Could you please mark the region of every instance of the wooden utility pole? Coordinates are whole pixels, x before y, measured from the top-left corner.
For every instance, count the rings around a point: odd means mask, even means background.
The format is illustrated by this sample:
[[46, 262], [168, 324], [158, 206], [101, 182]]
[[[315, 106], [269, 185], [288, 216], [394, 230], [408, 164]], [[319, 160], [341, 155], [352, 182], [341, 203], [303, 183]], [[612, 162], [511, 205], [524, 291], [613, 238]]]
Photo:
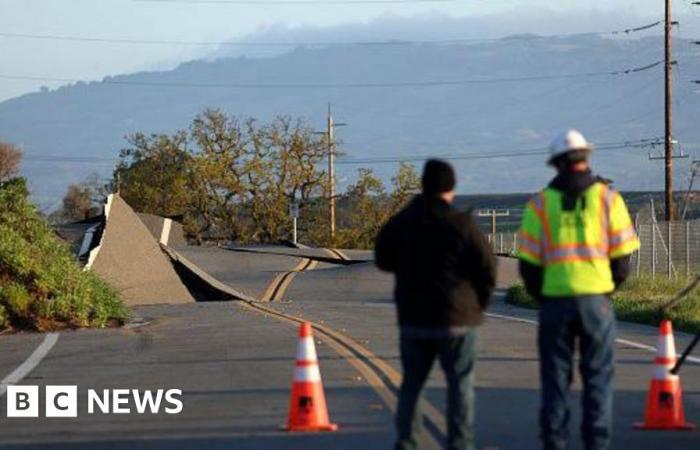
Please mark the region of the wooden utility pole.
[[665, 72], [665, 220], [670, 221], [675, 218], [673, 198], [673, 149], [672, 126], [672, 53], [672, 40], [671, 35], [673, 23], [672, 20], [672, 0], [665, 0], [665, 58], [664, 62]]
[[327, 130], [322, 132], [317, 132], [314, 134], [322, 134], [326, 136], [328, 149], [328, 181], [329, 203], [329, 236], [332, 242], [335, 237], [336, 226], [335, 209], [335, 171], [334, 167], [335, 153], [335, 128], [341, 126], [346, 126], [346, 123], [336, 123], [334, 120], [332, 115], [331, 104], [328, 104], [327, 119]]
[[331, 243], [334, 241], [335, 235], [335, 200], [334, 185], [335, 181], [334, 170], [334, 125], [330, 103], [328, 104], [327, 125], [328, 155], [328, 160], [329, 166], [328, 171], [329, 181], [328, 179], [329, 187], [329, 232]]
[[495, 236], [497, 232], [497, 217], [506, 217], [510, 216], [510, 210], [505, 210], [499, 211], [495, 209], [487, 209], [483, 210], [479, 210], [476, 214], [480, 217], [491, 217], [491, 235]]

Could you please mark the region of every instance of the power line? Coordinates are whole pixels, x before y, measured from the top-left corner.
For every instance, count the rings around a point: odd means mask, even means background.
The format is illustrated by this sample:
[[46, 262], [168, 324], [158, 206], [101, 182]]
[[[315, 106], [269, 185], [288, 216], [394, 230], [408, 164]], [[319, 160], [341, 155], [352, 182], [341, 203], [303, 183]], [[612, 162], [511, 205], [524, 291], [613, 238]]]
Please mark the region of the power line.
[[[520, 157], [544, 155], [549, 154], [549, 150], [540, 148], [502, 152], [449, 153], [415, 156], [392, 156], [372, 158], [344, 159], [339, 160], [335, 163], [351, 165], [377, 163], [414, 162], [432, 158], [438, 158], [454, 160], [464, 160], [493, 159], [507, 157]], [[88, 156], [24, 154], [23, 161], [55, 163], [114, 163], [119, 159], [115, 157], [100, 157]], [[642, 148], [654, 144], [663, 143], [663, 137], [655, 137], [642, 139], [602, 143], [596, 146], [595, 150], [615, 150], [633, 148]]]
[[[338, 160], [336, 164], [352, 165], [367, 164], [378, 164], [404, 162], [419, 162], [431, 158], [440, 158], [450, 160], [471, 160], [494, 159], [508, 157], [523, 157], [548, 155], [550, 150], [540, 148], [534, 149], [503, 152], [487, 152], [442, 154], [413, 156], [392, 156], [372, 158], [345, 159]], [[650, 138], [633, 141], [626, 141], [606, 143], [596, 146], [596, 150], [618, 150], [632, 148], [642, 148], [654, 143], [662, 142], [663, 138]]]
[[[96, 83], [112, 85], [193, 88], [225, 88], [248, 89], [294, 89], [383, 88], [453, 86], [480, 84], [489, 84], [510, 83], [564, 79], [626, 75], [645, 71], [661, 65], [662, 60], [654, 63], [639, 67], [610, 71], [559, 74], [532, 76], [475, 79], [461, 80], [438, 80], [391, 82], [359, 82], [337, 83], [202, 83], [176, 82], [136, 81], [109, 79], [105, 79]], [[38, 81], [74, 83], [84, 82], [77, 79], [0, 74], [0, 79], [8, 79]]]
[[663, 22], [659, 21], [645, 26], [612, 31], [595, 31], [548, 35], [539, 35], [509, 36], [493, 38], [460, 38], [416, 40], [391, 39], [372, 41], [311, 41], [289, 42], [241, 41], [194, 41], [172, 40], [155, 40], [118, 37], [103, 37], [54, 34], [20, 33], [0, 32], [0, 37], [42, 40], [77, 42], [108, 43], [142, 45], [172, 45], [195, 46], [225, 46], [248, 47], [305, 47], [354, 46], [396, 46], [430, 44], [451, 44], [507, 41], [537, 40], [541, 39], [596, 35], [611, 35], [628, 34], [652, 28]]
[[161, 3], [165, 4], [170, 3], [193, 4], [231, 4], [240, 5], [263, 6], [308, 5], [322, 5], [326, 6], [341, 5], [351, 5], [356, 4], [360, 5], [373, 4], [409, 4], [432, 3], [451, 3], [457, 0], [333, 0], [329, 1], [323, 0], [230, 0], [131, 0], [138, 3]]

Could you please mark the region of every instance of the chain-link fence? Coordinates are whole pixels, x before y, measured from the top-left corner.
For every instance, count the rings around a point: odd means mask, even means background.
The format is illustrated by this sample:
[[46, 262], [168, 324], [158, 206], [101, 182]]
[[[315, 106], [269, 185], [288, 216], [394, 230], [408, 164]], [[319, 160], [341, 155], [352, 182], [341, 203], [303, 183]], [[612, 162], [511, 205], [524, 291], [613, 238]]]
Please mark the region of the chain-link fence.
[[640, 251], [633, 255], [633, 267], [637, 274], [647, 273], [653, 276], [662, 275], [670, 277], [700, 272], [700, 221], [683, 221], [681, 222], [665, 222], [638, 224], [637, 228], [641, 243]]
[[517, 233], [511, 232], [507, 233], [487, 234], [487, 238], [494, 252], [499, 255], [510, 256], [515, 256], [517, 248]]
[[[632, 268], [636, 274], [649, 274], [653, 276], [684, 276], [700, 272], [700, 221], [682, 221], [678, 222], [665, 222], [638, 224], [637, 229], [641, 244], [640, 250], [632, 255]], [[510, 256], [514, 256], [517, 248], [517, 233], [506, 233], [486, 234], [495, 254]]]

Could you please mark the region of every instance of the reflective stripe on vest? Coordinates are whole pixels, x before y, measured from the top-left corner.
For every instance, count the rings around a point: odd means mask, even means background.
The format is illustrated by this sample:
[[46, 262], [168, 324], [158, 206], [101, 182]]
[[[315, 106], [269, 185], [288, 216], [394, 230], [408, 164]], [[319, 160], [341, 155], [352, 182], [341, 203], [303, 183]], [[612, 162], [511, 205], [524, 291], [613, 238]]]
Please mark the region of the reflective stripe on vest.
[[[560, 192], [549, 189], [545, 190], [535, 197], [538, 201], [534, 203], [536, 210], [541, 221], [543, 232], [542, 240], [544, 249], [544, 265], [573, 260], [584, 261], [598, 259], [607, 259], [611, 243], [609, 239], [609, 217], [614, 193], [603, 183], [597, 183], [588, 189], [597, 189], [601, 192], [596, 196], [600, 206], [595, 214], [598, 218], [599, 227], [595, 234], [597, 239], [591, 242], [560, 242], [561, 236], [552, 236], [550, 220], [556, 220], [561, 228], [561, 214], [577, 214], [579, 218], [589, 211], [580, 210], [577, 202], [575, 210], [571, 212], [563, 212], [557, 208], [558, 216], [551, 217], [547, 208], [548, 202], [560, 201], [563, 196]], [[579, 233], [587, 237], [587, 231], [591, 234], [592, 229], [576, 229]], [[588, 199], [592, 196], [586, 191], [584, 198]], [[624, 237], [620, 236], [620, 242], [624, 242]], [[578, 222], [575, 227], [582, 227]], [[593, 203], [588, 200], [587, 204]]]
[[615, 193], [603, 183], [595, 183], [577, 198], [572, 210], [564, 210], [565, 194], [552, 188], [545, 189], [539, 196], [540, 200], [532, 204], [542, 207], [537, 213], [541, 221], [543, 250], [542, 263], [544, 267], [543, 294], [549, 296], [562, 296], [610, 293], [614, 288], [609, 262], [610, 246], [617, 241], [617, 236], [612, 239], [610, 235], [610, 216]]

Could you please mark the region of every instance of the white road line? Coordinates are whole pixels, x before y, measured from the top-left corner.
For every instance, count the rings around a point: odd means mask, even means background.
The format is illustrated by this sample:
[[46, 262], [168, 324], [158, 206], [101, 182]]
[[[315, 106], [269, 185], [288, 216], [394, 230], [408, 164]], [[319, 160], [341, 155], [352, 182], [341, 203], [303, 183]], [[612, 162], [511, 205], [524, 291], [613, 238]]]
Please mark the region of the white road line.
[[166, 218], [165, 218], [163, 223], [163, 227], [161, 233], [160, 239], [159, 241], [161, 244], [168, 245], [172, 224], [172, 219]]
[[[625, 339], [616, 339], [616, 343], [639, 349], [648, 351], [654, 353], [657, 351], [656, 347]], [[518, 317], [491, 313], [487, 313], [486, 316], [489, 317], [523, 323], [534, 325], [538, 325], [538, 321]], [[700, 364], [700, 358], [691, 356], [687, 356], [686, 362], [691, 362], [696, 364]]]
[[19, 382], [33, 370], [35, 369], [42, 360], [47, 355], [57, 342], [59, 337], [59, 333], [48, 333], [43, 341], [26, 360], [11, 373], [0, 382], [0, 397], [6, 394], [7, 386], [15, 384]]
[[486, 316], [500, 319], [523, 323], [531, 324], [534, 325], [538, 325], [538, 322], [533, 320], [516, 317], [492, 313], [487, 313]]

